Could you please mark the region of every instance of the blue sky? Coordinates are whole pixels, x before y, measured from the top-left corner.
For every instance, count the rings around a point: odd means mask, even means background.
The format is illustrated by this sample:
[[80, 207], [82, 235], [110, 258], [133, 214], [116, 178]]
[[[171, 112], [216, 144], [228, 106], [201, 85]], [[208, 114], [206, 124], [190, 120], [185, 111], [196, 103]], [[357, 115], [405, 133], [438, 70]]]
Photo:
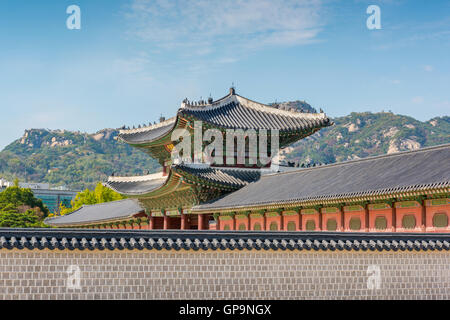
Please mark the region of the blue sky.
[[[422, 120], [450, 114], [450, 1], [390, 0], [379, 1], [295, 0], [255, 0], [237, 1], [195, 0], [187, 1], [165, 0], [128, 0], [118, 1], [96, 0], [69, 1], [63, 0], [0, 0], [0, 107], [2, 112], [0, 149], [20, 137], [27, 128], [65, 129], [92, 132], [108, 127], [130, 126], [156, 121], [162, 113], [166, 118], [174, 115], [182, 99], [196, 100], [212, 95], [214, 99], [224, 96], [233, 82], [239, 94], [261, 102], [305, 100], [317, 108], [322, 108], [331, 116], [345, 115], [353, 111], [373, 111], [390, 110]], [[66, 26], [66, 7], [74, 4], [81, 8], [81, 30], [69, 30]], [[366, 8], [373, 3], [381, 8], [381, 30], [368, 30]]]

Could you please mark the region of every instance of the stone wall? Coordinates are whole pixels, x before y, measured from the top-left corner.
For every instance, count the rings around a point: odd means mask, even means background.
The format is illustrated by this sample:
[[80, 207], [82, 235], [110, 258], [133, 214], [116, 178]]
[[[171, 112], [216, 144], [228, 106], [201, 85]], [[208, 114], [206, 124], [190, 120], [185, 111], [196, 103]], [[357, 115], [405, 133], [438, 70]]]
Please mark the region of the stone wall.
[[0, 299], [450, 299], [450, 252], [445, 250], [423, 251], [335, 251], [227, 250], [188, 251], [162, 250], [55, 250], [1, 249], [0, 254]]

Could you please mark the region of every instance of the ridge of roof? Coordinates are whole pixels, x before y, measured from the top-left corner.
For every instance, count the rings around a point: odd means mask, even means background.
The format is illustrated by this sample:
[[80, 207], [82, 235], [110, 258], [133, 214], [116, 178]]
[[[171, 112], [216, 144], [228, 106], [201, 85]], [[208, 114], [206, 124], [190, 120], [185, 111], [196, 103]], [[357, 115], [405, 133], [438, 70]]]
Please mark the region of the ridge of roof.
[[107, 182], [138, 182], [156, 180], [160, 180], [164, 179], [163, 172], [159, 172], [151, 174], [138, 176], [109, 176], [107, 180]]
[[206, 163], [182, 163], [180, 164], [172, 165], [172, 167], [185, 167], [191, 169], [209, 169], [225, 171], [239, 171], [254, 172], [266, 170], [270, 170], [269, 169], [259, 168], [254, 168], [230, 167], [226, 167], [212, 166]]
[[175, 124], [177, 117], [175, 116], [159, 123], [148, 126], [145, 126], [141, 128], [129, 129], [123, 129], [119, 130], [119, 134], [128, 134], [141, 133], [151, 131], [155, 129], [167, 126], [171, 124]]
[[298, 118], [307, 119], [323, 119], [327, 118], [326, 113], [308, 113], [278, 109], [269, 105], [258, 102], [239, 95], [230, 93], [226, 96], [222, 98], [211, 103], [208, 103], [197, 106], [193, 106], [184, 102], [182, 102], [179, 112], [185, 110], [197, 112], [205, 112], [217, 109], [232, 102], [243, 105], [246, 107], [259, 111], [280, 115]]

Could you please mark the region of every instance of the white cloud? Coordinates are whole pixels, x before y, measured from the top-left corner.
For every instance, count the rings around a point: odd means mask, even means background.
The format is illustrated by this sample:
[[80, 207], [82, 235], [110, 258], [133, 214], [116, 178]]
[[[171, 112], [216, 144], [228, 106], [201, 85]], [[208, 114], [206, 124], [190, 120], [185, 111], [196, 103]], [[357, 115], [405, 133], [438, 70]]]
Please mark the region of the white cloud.
[[392, 79], [394, 80], [389, 80], [389, 83], [396, 85], [398, 85], [402, 82], [401, 81], [397, 79]]
[[420, 96], [415, 96], [417, 97], [413, 97], [411, 100], [412, 103], [416, 104], [420, 104], [424, 102], [424, 98]]
[[429, 65], [426, 65], [423, 67], [424, 71], [428, 72], [432, 72], [434, 70], [433, 66]]
[[129, 58], [125, 59], [119, 58], [114, 60], [113, 63], [113, 70], [119, 73], [126, 74], [134, 74], [139, 73], [144, 71], [149, 62], [148, 58], [142, 56], [138, 56], [138, 57]]
[[247, 49], [257, 49], [262, 47], [306, 44], [316, 40], [322, 24], [319, 14], [321, 7], [321, 0], [315, 0], [194, 0], [186, 1], [176, 0], [133, 0], [129, 10], [126, 15], [130, 22], [130, 28], [128, 34], [141, 40], [149, 42], [158, 47], [166, 49], [177, 49], [197, 55], [217, 54], [219, 50], [231, 51]]

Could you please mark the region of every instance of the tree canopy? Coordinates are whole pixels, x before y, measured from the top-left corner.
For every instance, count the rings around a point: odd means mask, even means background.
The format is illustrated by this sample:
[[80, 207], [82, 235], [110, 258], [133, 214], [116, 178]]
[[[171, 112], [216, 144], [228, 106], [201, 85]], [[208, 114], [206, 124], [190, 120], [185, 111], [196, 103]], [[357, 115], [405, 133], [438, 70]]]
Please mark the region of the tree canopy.
[[23, 228], [42, 227], [46, 227], [42, 220], [48, 215], [49, 211], [48, 208], [44, 205], [40, 199], [35, 198], [31, 190], [18, 187], [18, 183], [15, 183], [15, 186], [7, 188], [7, 189], [0, 193], [0, 227]]
[[0, 193], [0, 211], [11, 211], [11, 209], [15, 209], [21, 212], [20, 208], [34, 209], [36, 211], [41, 211], [36, 213], [43, 217], [47, 216], [49, 212], [48, 208], [44, 205], [41, 199], [35, 198], [33, 192], [29, 189], [21, 188], [17, 186], [9, 187], [7, 189]]
[[9, 211], [11, 212], [0, 212], [0, 227], [19, 228], [29, 228], [46, 227], [40, 218], [32, 210], [28, 210], [24, 213]]
[[89, 205], [113, 201], [124, 199], [125, 197], [118, 193], [102, 185], [102, 183], [98, 183], [93, 191], [86, 189], [83, 191], [78, 193], [75, 198], [71, 202], [72, 208], [66, 208], [63, 206], [61, 206], [60, 214], [63, 215], [74, 211], [78, 209], [84, 205]]

